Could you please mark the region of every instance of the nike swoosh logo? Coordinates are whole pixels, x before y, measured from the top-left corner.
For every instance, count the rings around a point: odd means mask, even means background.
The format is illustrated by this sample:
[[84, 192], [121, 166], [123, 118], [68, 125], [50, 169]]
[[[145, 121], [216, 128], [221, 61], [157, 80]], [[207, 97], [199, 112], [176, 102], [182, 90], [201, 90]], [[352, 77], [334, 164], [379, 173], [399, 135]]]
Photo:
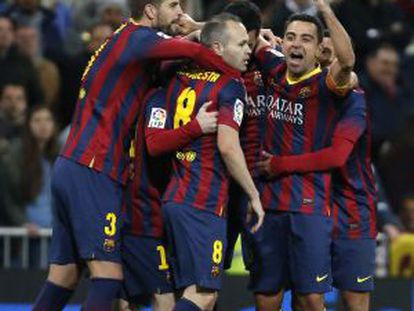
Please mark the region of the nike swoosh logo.
[[372, 276], [367, 276], [369, 277], [365, 277], [363, 278], [357, 277], [357, 283], [363, 283], [372, 278]]
[[328, 278], [328, 274], [326, 274], [322, 276], [317, 275], [316, 278], [316, 280], [318, 283], [323, 281]]

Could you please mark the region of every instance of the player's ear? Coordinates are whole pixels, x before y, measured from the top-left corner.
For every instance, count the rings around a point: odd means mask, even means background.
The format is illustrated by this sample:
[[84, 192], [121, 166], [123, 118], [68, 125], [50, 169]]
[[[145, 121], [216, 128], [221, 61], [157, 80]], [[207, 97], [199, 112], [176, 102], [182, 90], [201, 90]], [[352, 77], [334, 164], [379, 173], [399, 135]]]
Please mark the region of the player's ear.
[[318, 44], [316, 51], [316, 56], [317, 60], [319, 60], [322, 54], [323, 49], [323, 45], [322, 42]]
[[222, 56], [223, 56], [224, 52], [224, 47], [222, 43], [218, 41], [216, 41], [211, 44], [211, 48], [217, 55]]
[[154, 5], [149, 3], [150, 4], [146, 4], [144, 8], [144, 15], [149, 19], [152, 21], [156, 19], [157, 15], [157, 9]]

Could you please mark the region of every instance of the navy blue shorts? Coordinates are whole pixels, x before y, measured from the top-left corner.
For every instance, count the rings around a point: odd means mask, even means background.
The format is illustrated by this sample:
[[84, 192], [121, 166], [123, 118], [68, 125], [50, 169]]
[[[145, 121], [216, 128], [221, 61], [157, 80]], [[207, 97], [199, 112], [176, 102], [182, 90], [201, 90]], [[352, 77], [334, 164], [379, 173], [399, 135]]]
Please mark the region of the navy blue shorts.
[[50, 251], [50, 264], [64, 264], [75, 263], [85, 260], [95, 260], [117, 262], [121, 262], [120, 248], [121, 244], [121, 210], [122, 186], [106, 175], [67, 159], [59, 157], [56, 162], [53, 170], [52, 183], [53, 217], [53, 233]]
[[331, 217], [280, 212], [267, 212], [263, 225], [258, 232], [252, 235], [253, 243], [251, 243], [253, 258], [250, 270], [250, 289], [256, 293], [276, 293], [285, 288], [290, 288], [299, 293], [323, 293], [331, 290], [332, 281], [330, 248], [331, 244], [332, 222]]
[[360, 239], [356, 240], [346, 239], [334, 239], [332, 243], [332, 261], [333, 285], [340, 290], [362, 292], [368, 292], [374, 290], [375, 257], [376, 241], [373, 239]]
[[173, 289], [169, 264], [164, 241], [155, 238], [130, 235], [124, 235], [122, 249], [121, 248], [124, 278], [122, 298], [134, 304], [145, 305], [150, 304], [153, 294], [173, 293]]
[[248, 204], [249, 201], [247, 196], [241, 188], [235, 182], [231, 182], [229, 190], [228, 215], [227, 236], [227, 248], [226, 250], [224, 268], [229, 270], [234, 255], [234, 251], [235, 245], [239, 235], [243, 235], [246, 229], [246, 220]]
[[170, 202], [163, 205], [163, 212], [170, 256], [170, 260], [172, 267], [174, 281], [177, 289], [182, 289], [194, 284], [202, 288], [217, 290], [221, 289], [221, 278], [223, 271], [224, 257], [227, 243], [226, 236], [226, 219], [217, 216], [209, 212], [203, 211], [187, 205]]
[[[229, 191], [228, 214], [227, 241], [227, 245], [224, 268], [228, 270], [231, 266], [231, 263], [233, 259], [235, 246], [237, 240], [240, 234], [241, 240], [242, 256], [245, 267], [248, 271], [251, 264], [252, 258], [250, 251], [251, 249], [250, 244], [252, 240], [252, 235], [249, 230], [252, 225], [246, 222], [249, 203], [249, 199], [247, 195], [239, 185], [233, 180], [230, 185]], [[259, 179], [254, 180], [257, 189], [260, 189], [261, 185], [262, 185]], [[252, 216], [251, 223], [256, 223], [257, 219]]]

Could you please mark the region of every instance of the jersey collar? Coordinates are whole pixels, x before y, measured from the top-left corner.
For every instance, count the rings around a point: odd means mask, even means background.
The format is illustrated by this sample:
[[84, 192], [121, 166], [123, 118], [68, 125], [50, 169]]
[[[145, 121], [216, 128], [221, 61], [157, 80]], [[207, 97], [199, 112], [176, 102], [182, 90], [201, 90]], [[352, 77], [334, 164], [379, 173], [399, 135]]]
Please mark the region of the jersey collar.
[[321, 72], [322, 72], [321, 66], [319, 64], [316, 68], [300, 77], [296, 79], [290, 77], [287, 71], [286, 74], [286, 79], [288, 83], [289, 84], [291, 85], [296, 84], [305, 80]]

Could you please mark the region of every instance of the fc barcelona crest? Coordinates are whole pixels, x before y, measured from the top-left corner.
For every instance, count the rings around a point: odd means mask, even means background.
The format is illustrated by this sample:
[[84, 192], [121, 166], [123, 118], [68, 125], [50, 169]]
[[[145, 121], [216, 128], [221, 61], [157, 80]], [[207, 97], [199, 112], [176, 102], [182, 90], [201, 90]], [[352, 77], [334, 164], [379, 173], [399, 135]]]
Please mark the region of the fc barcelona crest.
[[309, 87], [303, 87], [299, 92], [298, 97], [305, 98], [309, 97], [311, 93], [311, 88]]

